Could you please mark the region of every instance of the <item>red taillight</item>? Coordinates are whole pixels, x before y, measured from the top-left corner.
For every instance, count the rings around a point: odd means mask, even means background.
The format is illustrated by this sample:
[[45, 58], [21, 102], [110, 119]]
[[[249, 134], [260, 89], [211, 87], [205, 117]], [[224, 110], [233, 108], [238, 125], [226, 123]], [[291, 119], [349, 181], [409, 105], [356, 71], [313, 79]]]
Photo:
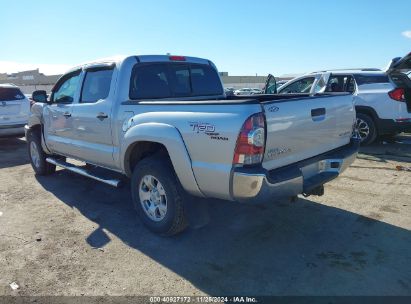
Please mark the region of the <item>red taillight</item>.
[[183, 56], [169, 56], [169, 59], [173, 61], [184, 61], [187, 59]]
[[405, 101], [405, 90], [401, 88], [397, 88], [397, 89], [391, 91], [387, 94], [389, 95], [391, 99], [398, 101]]
[[263, 157], [265, 145], [265, 121], [263, 113], [258, 113], [249, 117], [244, 123], [237, 139], [235, 151], [233, 159], [233, 164], [256, 164], [261, 162]]

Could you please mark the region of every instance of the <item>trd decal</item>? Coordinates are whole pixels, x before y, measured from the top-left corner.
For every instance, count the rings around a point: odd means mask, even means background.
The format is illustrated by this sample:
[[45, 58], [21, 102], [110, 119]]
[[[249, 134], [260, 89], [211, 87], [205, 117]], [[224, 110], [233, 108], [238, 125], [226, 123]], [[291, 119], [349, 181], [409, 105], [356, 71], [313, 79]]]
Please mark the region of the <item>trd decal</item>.
[[207, 123], [199, 122], [190, 122], [190, 126], [192, 127], [192, 131], [196, 132], [197, 133], [207, 133], [205, 134], [214, 133], [215, 131], [215, 126], [211, 124]]
[[212, 136], [209, 138], [217, 140], [221, 140], [228, 141], [228, 138], [223, 136]]
[[190, 122], [190, 127], [192, 127], [192, 131], [196, 132], [197, 133], [203, 133], [209, 136], [211, 138], [210, 139], [227, 141], [230, 139], [229, 138], [224, 136], [220, 136], [220, 132], [216, 132], [216, 130], [215, 126], [209, 123], [199, 122]]

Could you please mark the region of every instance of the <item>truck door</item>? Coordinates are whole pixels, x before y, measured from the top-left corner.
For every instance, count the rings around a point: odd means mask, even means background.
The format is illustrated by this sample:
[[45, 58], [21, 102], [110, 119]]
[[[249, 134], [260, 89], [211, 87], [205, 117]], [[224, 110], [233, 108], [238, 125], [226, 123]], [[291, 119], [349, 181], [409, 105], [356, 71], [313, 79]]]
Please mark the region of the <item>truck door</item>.
[[277, 85], [275, 77], [273, 75], [269, 74], [267, 77], [264, 89], [264, 94], [277, 94]]
[[109, 168], [113, 168], [114, 164], [113, 155], [113, 144], [111, 128], [112, 118], [112, 106], [114, 102], [114, 88], [115, 84], [114, 77], [115, 72], [114, 65], [99, 65], [85, 68], [80, 97], [78, 102], [73, 109], [73, 140], [72, 144], [75, 149], [75, 153], [74, 157], [87, 162]]
[[52, 151], [58, 154], [61, 154], [69, 156], [73, 153], [71, 144], [73, 135], [73, 123], [72, 112], [73, 106], [78, 99], [80, 82], [81, 69], [62, 76], [53, 88], [50, 100], [52, 103], [44, 108], [44, 134], [47, 146]]

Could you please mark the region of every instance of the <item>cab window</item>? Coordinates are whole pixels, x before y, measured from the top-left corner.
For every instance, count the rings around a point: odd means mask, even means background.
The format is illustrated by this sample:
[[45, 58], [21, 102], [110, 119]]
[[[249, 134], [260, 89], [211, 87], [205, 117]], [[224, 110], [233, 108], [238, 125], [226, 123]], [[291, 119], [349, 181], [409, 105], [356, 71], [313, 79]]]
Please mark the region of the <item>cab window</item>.
[[279, 93], [281, 94], [294, 93], [310, 93], [311, 89], [312, 86], [315, 80], [315, 77], [307, 77], [294, 82], [281, 89]]
[[112, 78], [113, 70], [112, 68], [104, 69], [90, 70], [86, 72], [85, 79], [84, 79], [80, 101], [83, 103], [93, 103], [108, 97], [110, 91], [110, 87]]
[[74, 97], [76, 93], [79, 86], [80, 71], [76, 71], [76, 72], [69, 74], [65, 76], [58, 82], [53, 90], [52, 101], [55, 103], [71, 103], [74, 101]]

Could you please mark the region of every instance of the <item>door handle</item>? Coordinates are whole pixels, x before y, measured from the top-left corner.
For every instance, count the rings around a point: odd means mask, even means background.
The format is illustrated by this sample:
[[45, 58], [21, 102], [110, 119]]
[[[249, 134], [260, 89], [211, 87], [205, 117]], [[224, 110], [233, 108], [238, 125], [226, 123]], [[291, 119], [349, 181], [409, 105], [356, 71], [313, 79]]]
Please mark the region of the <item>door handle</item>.
[[65, 116], [67, 118], [71, 117], [71, 113], [67, 112], [66, 112], [62, 115]]
[[325, 119], [326, 109], [324, 108], [316, 108], [311, 110], [311, 116], [313, 121], [321, 121]]
[[108, 118], [108, 115], [104, 113], [101, 112], [95, 117], [101, 120]]
[[325, 115], [326, 113], [326, 109], [324, 108], [315, 108], [317, 109], [312, 109], [311, 111], [311, 115], [312, 117]]

